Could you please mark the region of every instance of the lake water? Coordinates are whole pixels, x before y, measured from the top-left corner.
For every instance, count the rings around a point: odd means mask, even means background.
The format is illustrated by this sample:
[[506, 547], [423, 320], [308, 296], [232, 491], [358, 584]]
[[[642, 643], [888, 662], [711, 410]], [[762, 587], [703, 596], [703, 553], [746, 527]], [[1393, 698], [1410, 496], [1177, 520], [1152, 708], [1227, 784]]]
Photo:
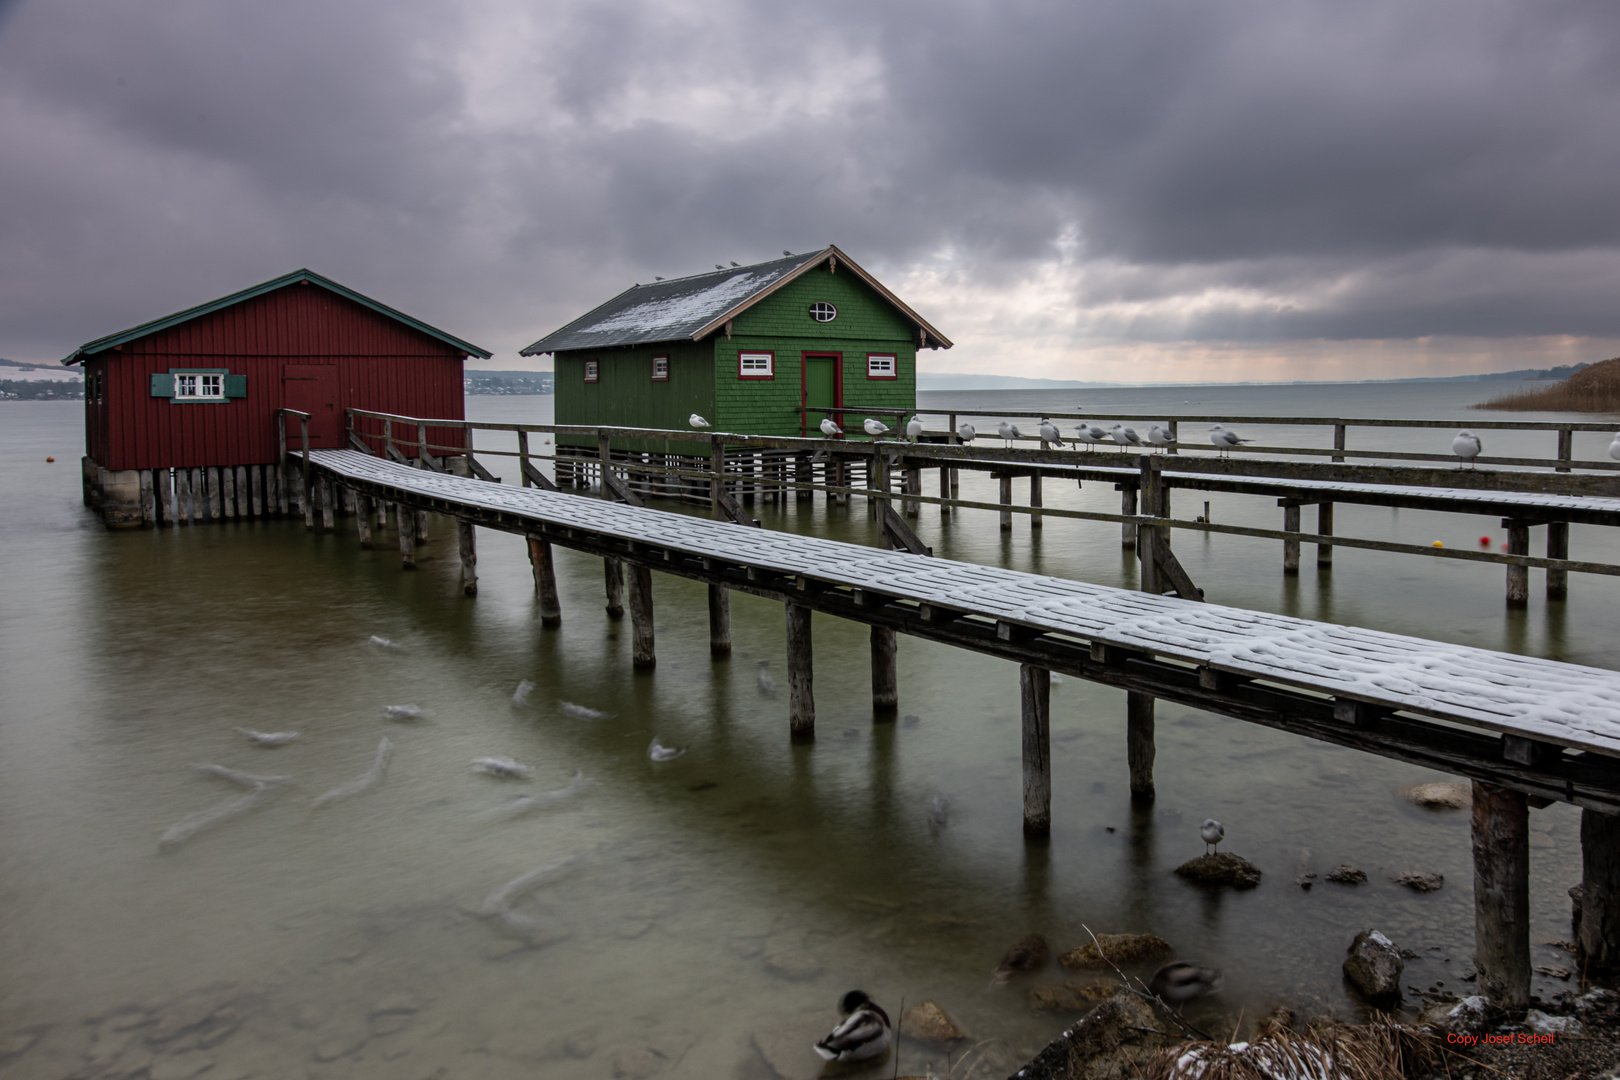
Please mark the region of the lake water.
[[[789, 745], [785, 695], [760, 692], [760, 664], [785, 685], [782, 608], [734, 594], [732, 658], [710, 661], [703, 586], [655, 575], [658, 669], [632, 674], [628, 623], [604, 615], [601, 562], [558, 549], [564, 626], [542, 630], [521, 540], [480, 532], [480, 596], [460, 595], [453, 527], [438, 519], [414, 573], [387, 544], [361, 551], [348, 518], [329, 536], [288, 520], [109, 534], [79, 502], [80, 406], [0, 402], [0, 534], [7, 560], [0, 635], [0, 1077], [126, 1076], [154, 1061], [153, 1077], [727, 1077], [814, 1076], [809, 1038], [833, 1024], [839, 995], [860, 986], [890, 1010], [932, 998], [971, 1036], [973, 1077], [1007, 1075], [1073, 1018], [1031, 1010], [1028, 989], [1070, 978], [1056, 966], [1001, 987], [989, 975], [1010, 942], [1038, 931], [1061, 953], [1102, 932], [1152, 932], [1226, 976], [1222, 990], [1188, 1008], [1196, 1022], [1225, 1032], [1275, 1005], [1354, 1016], [1339, 970], [1350, 937], [1374, 926], [1417, 953], [1405, 982], [1465, 991], [1473, 937], [1467, 813], [1416, 809], [1399, 790], [1442, 775], [1172, 705], [1158, 706], [1157, 805], [1133, 811], [1126, 783], [1123, 694], [1070, 679], [1052, 688], [1053, 832], [1049, 845], [1022, 841], [1017, 667], [919, 640], [900, 643], [901, 722], [872, 722], [865, 627], [816, 617], [817, 742]], [[1176, 553], [1212, 601], [1620, 668], [1620, 582], [1577, 575], [1566, 603], [1546, 604], [1536, 571], [1528, 610], [1505, 609], [1502, 568], [1340, 548], [1333, 573], [1284, 578], [1276, 542], [1177, 533]], [[1456, 417], [1490, 387], [1412, 384], [923, 394], [923, 407]], [[991, 514], [924, 509], [917, 529], [938, 554], [1131, 588], [1136, 570], [1114, 524], [1057, 520], [1000, 533]], [[1531, 815], [1535, 964], [1567, 964], [1568, 887], [1579, 880], [1578, 813], [1560, 804]], [[1340, 506], [1339, 534], [1455, 546], [1505, 536], [1494, 519]], [[1208, 815], [1225, 821], [1229, 848], [1261, 866], [1264, 883], [1246, 894], [1198, 892], [1170, 872], [1202, 849], [1196, 826]], [[252, 809], [162, 850], [165, 829], [244, 790], [191, 768], [197, 762], [296, 778]], [[754, 507], [767, 526], [875, 543], [863, 504]], [[493, 890], [540, 866], [576, 858], [518, 904], [543, 943], [529, 948], [479, 912]], [[470, 398], [472, 419], [549, 421], [550, 398]], [[1214, 521], [1279, 527], [1274, 500], [1213, 494]], [[383, 737], [396, 747], [380, 785], [318, 808], [315, 797], [366, 772]], [[1118, 511], [1112, 487], [1046, 484], [1047, 506]], [[563, 788], [579, 772], [589, 789], [523, 816], [491, 814], [519, 794]], [[1362, 432], [1350, 444], [1444, 450], [1450, 432]], [[1294, 887], [1295, 874], [1347, 861], [1368, 871], [1368, 885]], [[1574, 526], [1572, 557], [1620, 561], [1612, 533]], [[530, 782], [496, 781], [468, 768], [486, 754], [532, 764]], [[1405, 869], [1443, 873], [1442, 890], [1419, 896], [1388, 880]], [[901, 1072], [945, 1071], [943, 1053], [906, 1042]], [[1551, 436], [1486, 437], [1494, 452], [1551, 453]], [[236, 728], [303, 732], [276, 750], [253, 747]], [[646, 756], [653, 736], [688, 752], [661, 765]], [[962, 497], [993, 499], [992, 482], [962, 474]], [[389, 721], [385, 705], [423, 708], [416, 721]], [[928, 821], [936, 795], [950, 806], [943, 828]], [[1596, 435], [1577, 441], [1577, 457], [1604, 452]], [[512, 704], [520, 680], [535, 684], [525, 707]], [[578, 720], [565, 701], [609, 714]], [[1538, 995], [1567, 984], [1537, 975]]]

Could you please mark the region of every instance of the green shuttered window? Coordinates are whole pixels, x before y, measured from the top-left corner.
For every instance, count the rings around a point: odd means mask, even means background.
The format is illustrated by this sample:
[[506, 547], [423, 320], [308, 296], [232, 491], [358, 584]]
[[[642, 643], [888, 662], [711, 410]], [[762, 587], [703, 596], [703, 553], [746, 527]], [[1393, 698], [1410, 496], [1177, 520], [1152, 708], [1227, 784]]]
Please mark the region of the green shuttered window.
[[225, 369], [172, 369], [166, 373], [153, 373], [150, 377], [150, 396], [169, 399], [172, 404], [223, 403], [231, 399], [247, 397], [247, 380], [245, 375], [232, 373]]

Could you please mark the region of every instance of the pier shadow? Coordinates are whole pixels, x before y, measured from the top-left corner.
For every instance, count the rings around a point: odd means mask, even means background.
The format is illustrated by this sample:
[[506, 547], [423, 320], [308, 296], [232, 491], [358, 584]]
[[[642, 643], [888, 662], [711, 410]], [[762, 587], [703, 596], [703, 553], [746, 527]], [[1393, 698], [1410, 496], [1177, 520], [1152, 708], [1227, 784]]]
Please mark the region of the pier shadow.
[[1026, 838], [1020, 886], [1021, 898], [1027, 925], [1034, 927], [1053, 927], [1054, 906], [1052, 900], [1052, 846], [1048, 838]]
[[896, 731], [897, 725], [893, 713], [873, 718], [869, 764], [870, 807], [873, 823], [885, 829], [894, 825], [894, 782]]

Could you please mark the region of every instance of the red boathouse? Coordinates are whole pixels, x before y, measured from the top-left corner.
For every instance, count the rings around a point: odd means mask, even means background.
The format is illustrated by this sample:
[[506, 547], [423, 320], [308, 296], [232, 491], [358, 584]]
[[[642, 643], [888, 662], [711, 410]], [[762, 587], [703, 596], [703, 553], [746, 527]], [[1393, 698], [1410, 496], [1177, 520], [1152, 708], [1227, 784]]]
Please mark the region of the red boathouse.
[[[62, 363], [84, 365], [86, 428], [85, 497], [111, 528], [260, 515], [285, 502], [279, 471], [278, 407], [309, 412], [312, 447], [346, 446], [345, 407], [457, 420], [464, 419], [463, 363], [470, 355], [486, 359], [492, 354], [303, 268], [235, 294], [84, 344]], [[459, 448], [461, 429], [431, 428], [430, 443]], [[288, 425], [289, 447], [299, 444], [299, 428]]]

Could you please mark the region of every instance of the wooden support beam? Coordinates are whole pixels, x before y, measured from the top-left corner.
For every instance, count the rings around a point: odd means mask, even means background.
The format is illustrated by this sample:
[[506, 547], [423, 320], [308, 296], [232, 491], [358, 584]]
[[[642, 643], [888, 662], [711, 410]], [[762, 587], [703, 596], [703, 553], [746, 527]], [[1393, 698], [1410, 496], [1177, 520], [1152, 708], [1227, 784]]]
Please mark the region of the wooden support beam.
[[1472, 786], [1472, 846], [1473, 850], [1477, 987], [1497, 1007], [1521, 1016], [1529, 1005], [1531, 979], [1529, 881], [1528, 807], [1523, 793], [1476, 780]]
[[[1030, 506], [1037, 508], [1043, 507], [1042, 476], [1038, 470], [1030, 475]], [[1038, 529], [1042, 527], [1042, 516], [1038, 509], [1030, 514], [1030, 529]]]
[[264, 487], [265, 471], [263, 467], [256, 465], [247, 467], [250, 487], [250, 502], [251, 512], [254, 517], [259, 517], [265, 515], [268, 503], [264, 497], [265, 493]]
[[914, 519], [920, 515], [921, 502], [909, 496], [921, 494], [922, 482], [922, 471], [920, 466], [911, 465], [904, 470], [904, 492], [907, 497], [903, 500], [904, 516]]
[[651, 670], [656, 667], [653, 601], [651, 578], [651, 571], [648, 567], [632, 563], [629, 567], [629, 606], [632, 620], [633, 666], [636, 670]]
[[[952, 470], [947, 467], [940, 467], [939, 472], [939, 479], [940, 483], [939, 496], [942, 500], [952, 499], [951, 484], [951, 474]], [[951, 508], [948, 502], [941, 502], [939, 506], [941, 517], [948, 517], [951, 513]]]
[[207, 482], [208, 516], [209, 520], [216, 522], [220, 520], [222, 515], [221, 502], [221, 481], [218, 467], [208, 467], [206, 471]]
[[1586, 970], [1595, 973], [1606, 973], [1620, 970], [1620, 816], [1583, 808], [1581, 823], [1583, 874], [1581, 890], [1581, 914], [1577, 944]]
[[1146, 803], [1155, 800], [1154, 764], [1156, 756], [1155, 735], [1155, 700], [1150, 694], [1127, 692], [1127, 749], [1131, 796], [1133, 801]]
[[248, 478], [248, 466], [235, 466], [235, 487], [237, 502], [237, 516], [241, 518], [248, 518], [252, 512]]
[[[1121, 496], [1121, 516], [1133, 516], [1137, 514], [1137, 492], [1134, 486], [1120, 486]], [[1121, 543], [1123, 548], [1132, 549], [1136, 547], [1138, 539], [1138, 528], [1136, 524], [1124, 521], [1121, 525]]]
[[712, 583], [707, 586], [710, 635], [711, 658], [720, 659], [729, 656], [732, 648], [731, 641], [729, 602], [729, 593], [726, 587]]
[[159, 469], [157, 473], [156, 487], [163, 525], [172, 526], [177, 524], [175, 505], [174, 478], [170, 469]]
[[598, 438], [599, 448], [600, 472], [604, 494], [610, 494], [631, 506], [642, 507], [645, 502], [613, 471], [609, 435], [599, 432]]
[[1050, 723], [1049, 705], [1051, 680], [1050, 669], [1024, 663], [1020, 668], [1023, 780], [1023, 827], [1026, 837], [1043, 838], [1049, 836], [1051, 827]]
[[[407, 569], [414, 569], [416, 565], [416, 540], [414, 528], [409, 524], [413, 514], [402, 504], [396, 504], [396, 517], [399, 524], [398, 541], [403, 567]], [[311, 521], [310, 515], [306, 512], [306, 527]]]
[[[1283, 567], [1285, 575], [1298, 575], [1300, 559], [1300, 543], [1298, 539], [1289, 539], [1284, 541]], [[1286, 500], [1283, 504], [1284, 514], [1283, 531], [1296, 534], [1301, 531], [1301, 509], [1298, 503]]]
[[[1528, 567], [1509, 565], [1506, 569], [1506, 603], [1511, 606], [1522, 606], [1528, 603]], [[1508, 554], [1529, 555], [1529, 521], [1508, 518], [1504, 523], [1508, 530]]]
[[[1334, 531], [1334, 503], [1324, 501], [1317, 506], [1317, 532], [1319, 536], [1332, 536]], [[1333, 559], [1333, 546], [1329, 544], [1317, 544], [1317, 570], [1331, 570]]]
[[623, 564], [621, 560], [616, 558], [604, 558], [604, 574], [606, 605], [605, 609], [608, 617], [615, 620], [624, 617], [624, 599]]
[[790, 740], [796, 742], [814, 741], [815, 710], [813, 688], [812, 637], [812, 610], [808, 607], [792, 603], [785, 603], [787, 659], [789, 686], [789, 708]]
[[[1550, 559], [1567, 559], [1569, 552], [1569, 522], [1555, 521], [1547, 524], [1546, 556]], [[1568, 570], [1548, 569], [1546, 573], [1546, 597], [1550, 600], [1563, 600], [1567, 598], [1568, 590]]]
[[[1002, 473], [999, 478], [998, 502], [1004, 507], [1012, 505], [1012, 477], [1010, 473]], [[1004, 531], [1012, 530], [1012, 514], [1006, 510], [1002, 510], [999, 515], [1000, 529]]]
[[149, 469], [141, 469], [137, 478], [138, 484], [138, 499], [140, 506], [141, 522], [144, 527], [153, 527], [156, 523], [157, 512], [154, 489], [153, 472]]
[[870, 630], [873, 712], [879, 714], [894, 714], [898, 707], [897, 656], [897, 633], [894, 629], [873, 625]]
[[372, 533], [370, 508], [369, 504], [371, 500], [356, 491], [354, 495], [356, 506], [356, 518], [358, 538], [360, 546], [366, 550], [372, 547]]
[[415, 537], [418, 543], [426, 542], [428, 538], [428, 527], [429, 515], [426, 510], [415, 511], [414, 518]]
[[223, 519], [232, 520], [236, 517], [236, 498], [234, 469], [228, 465], [220, 469], [221, 496], [220, 500]]
[[551, 545], [546, 541], [532, 536], [527, 538], [527, 543], [535, 592], [539, 602], [542, 627], [557, 628], [561, 623], [560, 600]]
[[318, 482], [322, 532], [331, 532], [335, 530], [335, 505], [336, 501], [333, 481], [324, 474]]
[[289, 467], [285, 462], [275, 467], [275, 478], [276, 498], [279, 515], [289, 516], [291, 504], [291, 488]]
[[931, 557], [932, 551], [930, 546], [924, 544], [921, 540], [887, 500], [878, 500], [880, 528], [883, 534], [893, 548]]
[[[468, 596], [476, 596], [478, 591], [476, 564], [476, 533], [474, 524], [467, 520], [457, 518], [458, 551], [460, 559], [461, 581], [463, 593]], [[360, 517], [364, 519], [363, 513]]]

